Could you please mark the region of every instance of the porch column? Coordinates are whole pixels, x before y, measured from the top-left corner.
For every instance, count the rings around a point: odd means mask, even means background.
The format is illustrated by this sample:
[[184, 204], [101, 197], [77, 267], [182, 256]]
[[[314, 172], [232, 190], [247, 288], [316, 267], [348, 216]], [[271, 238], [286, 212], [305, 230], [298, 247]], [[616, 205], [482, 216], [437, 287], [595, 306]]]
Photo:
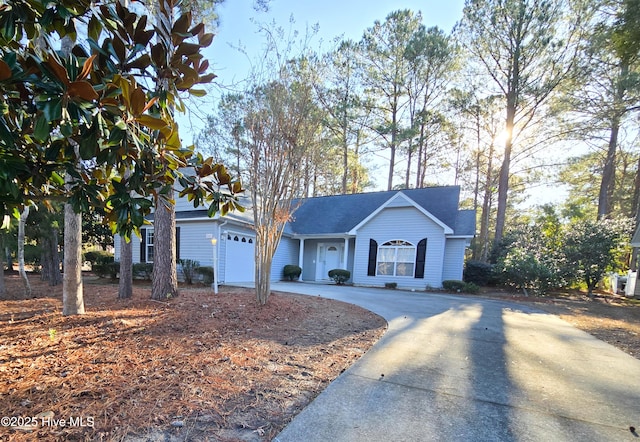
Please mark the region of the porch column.
[[348, 264], [349, 244], [349, 239], [347, 236], [344, 240], [344, 249], [343, 264], [343, 268], [346, 270], [348, 270]]
[[[298, 241], [300, 241], [298, 266], [303, 269], [304, 253], [304, 239], [302, 238]], [[303, 281], [302, 273], [299, 278], [299, 281]]]

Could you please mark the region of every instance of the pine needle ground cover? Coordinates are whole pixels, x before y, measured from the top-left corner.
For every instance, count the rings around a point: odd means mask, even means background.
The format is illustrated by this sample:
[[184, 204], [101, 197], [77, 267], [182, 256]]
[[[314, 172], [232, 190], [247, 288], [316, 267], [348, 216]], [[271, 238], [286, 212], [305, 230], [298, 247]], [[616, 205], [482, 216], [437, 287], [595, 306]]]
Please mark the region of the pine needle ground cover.
[[[207, 288], [183, 288], [179, 297], [163, 302], [149, 300], [150, 287], [136, 286], [131, 300], [117, 300], [117, 285], [88, 279], [84, 287], [87, 315], [67, 317], [61, 315], [62, 288], [45, 285], [34, 275], [31, 280], [36, 299], [0, 301], [0, 416], [11, 417], [13, 427], [0, 426], [0, 441], [137, 440], [270, 440], [306, 405], [334, 379], [371, 347], [384, 331], [387, 324], [382, 318], [352, 305], [323, 298], [274, 293], [266, 306], [258, 307], [252, 290], [223, 288], [218, 296]], [[21, 292], [21, 283], [15, 275], [6, 277], [8, 292], [14, 295]]]

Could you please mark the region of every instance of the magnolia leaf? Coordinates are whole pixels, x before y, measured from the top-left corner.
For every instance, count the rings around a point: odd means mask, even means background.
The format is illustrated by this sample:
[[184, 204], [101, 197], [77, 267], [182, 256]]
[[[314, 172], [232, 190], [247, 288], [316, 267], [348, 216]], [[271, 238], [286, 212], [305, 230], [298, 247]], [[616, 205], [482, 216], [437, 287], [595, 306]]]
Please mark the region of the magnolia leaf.
[[176, 56], [185, 55], [187, 56], [192, 55], [198, 53], [201, 47], [201, 45], [192, 43], [184, 42], [177, 47], [175, 54]]
[[126, 48], [125, 43], [122, 39], [115, 35], [114, 36], [112, 40], [112, 43], [114, 51], [119, 63], [123, 63], [126, 59]]
[[184, 80], [180, 81], [181, 82], [176, 83], [176, 88], [181, 91], [185, 91], [191, 88], [195, 83], [195, 79], [192, 78], [194, 77], [185, 77]]
[[135, 121], [142, 125], [154, 130], [162, 130], [168, 126], [167, 122], [159, 118], [153, 117], [149, 115], [142, 115], [134, 119]]
[[188, 32], [194, 36], [199, 34], [204, 31], [205, 27], [204, 23], [199, 23], [196, 25]]
[[171, 31], [172, 34], [177, 34], [182, 35], [186, 34], [189, 28], [191, 21], [191, 12], [187, 12], [180, 16], [176, 21]]
[[205, 48], [211, 45], [212, 41], [213, 41], [214, 35], [213, 33], [207, 33], [198, 36], [199, 45], [204, 48]]
[[158, 44], [152, 46], [151, 51], [151, 57], [154, 63], [157, 67], [162, 68], [166, 67], [166, 52], [162, 44], [158, 43]]
[[67, 71], [53, 56], [50, 56], [48, 61], [43, 64], [50, 69], [53, 74], [59, 81], [68, 86], [70, 82]]
[[3, 81], [8, 79], [12, 77], [12, 72], [9, 66], [4, 60], [0, 60], [0, 81]]
[[203, 75], [199, 77], [198, 83], [201, 84], [205, 83], [209, 83], [218, 76], [212, 73], [209, 74]]
[[145, 31], [147, 24], [147, 16], [145, 15], [141, 15], [137, 23], [134, 34], [134, 41], [138, 42], [137, 41], [139, 36], [140, 35], [144, 32], [147, 32]]
[[199, 89], [189, 89], [189, 93], [194, 96], [197, 97], [202, 97], [206, 96], [207, 92], [205, 90]]
[[89, 101], [98, 100], [99, 96], [90, 83], [86, 81], [82, 80], [83, 81], [77, 81], [71, 82], [68, 86], [67, 92], [70, 97], [79, 97], [84, 100]]
[[234, 193], [239, 193], [243, 191], [242, 186], [240, 181], [236, 181], [232, 183], [231, 188], [231, 192]]
[[37, 120], [35, 124], [34, 131], [33, 135], [36, 140], [40, 142], [44, 141], [48, 138], [49, 134], [49, 123], [46, 117], [43, 113]]
[[88, 34], [89, 38], [95, 41], [98, 41], [100, 34], [102, 30], [102, 24], [96, 14], [92, 14], [89, 20], [88, 27]]
[[125, 70], [130, 70], [135, 68], [138, 69], [143, 70], [150, 66], [152, 61], [150, 56], [148, 54], [144, 54], [136, 59], [124, 65]]
[[158, 100], [158, 96], [154, 97], [146, 104], [141, 113], [143, 113], [150, 109]]
[[130, 98], [131, 104], [131, 113], [135, 116], [141, 115], [144, 111], [146, 99], [146, 96], [142, 88], [138, 87], [132, 93]]
[[205, 59], [205, 60], [202, 61], [196, 69], [199, 74], [202, 74], [208, 69], [209, 65], [209, 61]]
[[56, 172], [52, 170], [50, 178], [54, 183], [61, 186], [64, 185], [64, 178]]
[[97, 56], [97, 54], [93, 54], [86, 60], [84, 64], [81, 72], [77, 78], [75, 79], [78, 80], [83, 80], [87, 78], [91, 72], [92, 66], [94, 60]]

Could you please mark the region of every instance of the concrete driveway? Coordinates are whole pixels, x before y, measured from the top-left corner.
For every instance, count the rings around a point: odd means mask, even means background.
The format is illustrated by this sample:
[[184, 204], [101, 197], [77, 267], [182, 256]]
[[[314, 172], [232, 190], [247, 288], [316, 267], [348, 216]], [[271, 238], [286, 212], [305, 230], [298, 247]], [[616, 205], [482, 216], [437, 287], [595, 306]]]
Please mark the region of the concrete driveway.
[[462, 296], [452, 296], [352, 287], [343, 287], [295, 283], [274, 283], [271, 289], [327, 297], [357, 304], [383, 316], [389, 323], [388, 331], [374, 347], [332, 383], [277, 436], [275, 442], [349, 441], [592, 441], [640, 441], [630, 427], [640, 428], [640, 361], [549, 314], [517, 304]]

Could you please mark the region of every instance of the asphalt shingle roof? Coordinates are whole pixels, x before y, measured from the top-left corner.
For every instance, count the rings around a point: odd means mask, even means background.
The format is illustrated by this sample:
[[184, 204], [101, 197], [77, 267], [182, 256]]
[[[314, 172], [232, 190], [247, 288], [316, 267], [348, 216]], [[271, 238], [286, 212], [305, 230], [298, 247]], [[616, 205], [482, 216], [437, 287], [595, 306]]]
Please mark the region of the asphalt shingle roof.
[[288, 224], [287, 232], [302, 235], [345, 233], [352, 229], [396, 194], [401, 192], [417, 204], [454, 230], [456, 235], [473, 235], [475, 231], [475, 211], [462, 211], [458, 210], [460, 186], [444, 186], [418, 189], [409, 189], [398, 191], [389, 191], [318, 197], [303, 200], [293, 215], [293, 220]]

